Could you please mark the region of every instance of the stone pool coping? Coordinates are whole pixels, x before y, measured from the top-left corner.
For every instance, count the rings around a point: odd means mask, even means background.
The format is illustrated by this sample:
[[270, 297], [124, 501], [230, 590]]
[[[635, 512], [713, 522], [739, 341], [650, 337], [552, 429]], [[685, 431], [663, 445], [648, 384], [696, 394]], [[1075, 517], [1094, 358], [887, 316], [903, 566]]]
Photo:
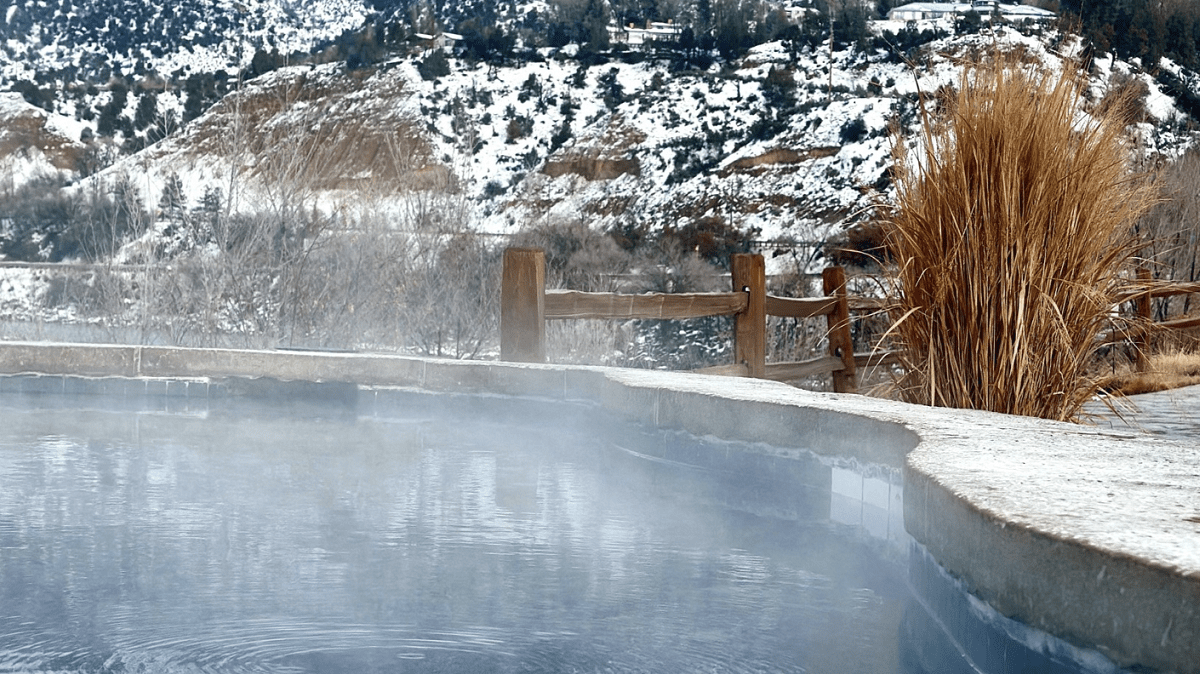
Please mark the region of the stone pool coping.
[[[768, 381], [608, 368], [535, 365], [345, 353], [240, 350], [9, 342], [0, 344], [0, 375], [38, 374], [38, 390], [46, 390], [46, 376], [79, 377], [203, 383], [239, 378], [341, 383], [372, 387], [405, 387], [437, 392], [495, 394], [593, 402], [632, 421], [705, 435], [790, 446], [902, 467], [905, 475], [904, 526], [940, 563], [998, 611], [1082, 646], [1098, 649], [1122, 666], [1141, 666], [1167, 672], [1200, 673], [1200, 449], [1139, 434], [979, 412], [926, 408], [861, 396], [815, 393]], [[198, 395], [206, 386], [159, 386], [162, 395]], [[23, 385], [11, 376], [9, 388]]]

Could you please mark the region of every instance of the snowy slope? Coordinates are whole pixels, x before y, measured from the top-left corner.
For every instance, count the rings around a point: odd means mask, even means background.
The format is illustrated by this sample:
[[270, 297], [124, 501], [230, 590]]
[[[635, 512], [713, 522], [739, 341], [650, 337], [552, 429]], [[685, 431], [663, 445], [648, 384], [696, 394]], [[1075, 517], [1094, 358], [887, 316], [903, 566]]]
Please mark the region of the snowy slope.
[[361, 25], [370, 10], [362, 0], [312, 0], [304, 3], [287, 0], [173, 0], [161, 3], [147, 3], [136, 0], [66, 0], [60, 3], [32, 2], [28, 0], [9, 0], [0, 29], [4, 49], [0, 51], [0, 79], [12, 81], [32, 78], [37, 74], [71, 69], [98, 74], [102, 69], [128, 74], [152, 70], [164, 74], [214, 71], [247, 63], [257, 49], [308, 53], [317, 45]]
[[[414, 193], [453, 194], [469, 227], [502, 234], [547, 221], [579, 221], [603, 230], [655, 230], [705, 221], [754, 232], [759, 240], [817, 242], [850, 223], [870, 217], [872, 205], [888, 197], [892, 123], [915, 129], [917, 99], [959, 78], [958, 55], [1000, 44], [1021, 49], [1050, 69], [1058, 69], [1071, 46], [1001, 30], [995, 35], [944, 37], [927, 45], [917, 69], [878, 53], [866, 58], [851, 52], [789, 51], [780, 42], [758, 46], [733, 69], [674, 73], [667, 62], [611, 63], [586, 68], [561, 54], [546, 51], [544, 60], [498, 67], [451, 60], [451, 74], [428, 82], [416, 72], [422, 55], [393, 61], [371, 71], [347, 72], [337, 64], [287, 68], [256, 80], [179, 134], [113, 167], [96, 179], [127, 173], [146, 189], [146, 203], [154, 204], [166, 175], [179, 173], [192, 200], [234, 175], [245, 177], [239, 209], [263, 209], [263, 157], [217, 149], [212, 140], [229, 138], [240, 108], [259, 110], [242, 127], [287, 130], [289, 151], [308, 158], [305, 198], [334, 210], [371, 201], [380, 210], [402, 211]], [[1149, 77], [1126, 64], [1107, 62], [1094, 68], [1090, 99], [1102, 98], [1115, 72], [1146, 82], [1148, 120], [1138, 129], [1146, 155], [1177, 153], [1191, 141], [1183, 128], [1186, 117]], [[407, 140], [404, 158], [380, 150], [388, 133]]]
[[0, 94], [0, 118], [5, 122], [0, 127], [0, 189], [12, 190], [42, 176], [71, 175], [75, 172], [80, 154], [85, 146], [79, 141], [80, 125], [74, 120], [49, 113], [26, 102], [20, 94], [5, 92]]

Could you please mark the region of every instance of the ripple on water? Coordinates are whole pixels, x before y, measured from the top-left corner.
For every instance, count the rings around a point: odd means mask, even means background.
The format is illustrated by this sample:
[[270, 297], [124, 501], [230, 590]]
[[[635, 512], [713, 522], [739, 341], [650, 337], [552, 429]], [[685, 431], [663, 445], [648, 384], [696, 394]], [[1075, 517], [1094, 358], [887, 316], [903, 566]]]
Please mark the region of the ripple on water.
[[654, 461], [561, 431], [516, 429], [498, 424], [449, 425], [447, 445], [436, 444], [428, 425], [349, 419], [301, 419], [252, 410], [201, 419], [58, 410], [44, 421], [57, 435], [19, 434], [0, 408], [0, 448], [0, 518], [0, 672], [133, 673], [610, 672], [707, 672], [896, 671], [895, 642], [902, 607], [900, 571], [870, 567], [870, 549], [827, 522], [778, 519], [738, 511], [727, 503], [751, 504], [760, 484], [745, 482], [733, 470], [697, 469], [678, 460]]

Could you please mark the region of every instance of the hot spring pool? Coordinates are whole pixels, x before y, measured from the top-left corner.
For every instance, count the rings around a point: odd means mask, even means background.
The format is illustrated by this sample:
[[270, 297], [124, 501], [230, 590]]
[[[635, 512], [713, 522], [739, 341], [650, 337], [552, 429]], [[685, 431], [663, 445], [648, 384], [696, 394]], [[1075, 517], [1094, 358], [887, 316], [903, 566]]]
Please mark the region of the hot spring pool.
[[[737, 396], [710, 398], [686, 390], [603, 387], [572, 403], [572, 371], [564, 372], [558, 399], [521, 393], [525, 372], [397, 360], [420, 385], [417, 389], [340, 384], [224, 384], [232, 379], [158, 379], [23, 375], [0, 377], [0, 672], [855, 672], [884, 673], [1118, 672], [1111, 660], [1004, 617], [949, 573], [906, 530], [906, 469], [896, 463], [909, 439], [902, 428]], [[920, 483], [909, 495], [920, 507], [915, 522], [931, 541], [935, 491]], [[720, 427], [757, 442], [699, 437], [674, 429], [684, 409], [691, 428]], [[773, 445], [762, 437], [821, 439], [823, 452]], [[552, 389], [558, 373], [532, 369], [538, 392]], [[975, 559], [982, 568], [1008, 551]]]
[[899, 531], [882, 538], [830, 519], [832, 466], [813, 457], [775, 459], [745, 452], [735, 444], [671, 433], [628, 429], [617, 435], [593, 410], [565, 405], [535, 411], [509, 402], [488, 413], [472, 398], [412, 396], [392, 414], [363, 417], [328, 406], [237, 403], [196, 410], [165, 411], [139, 399], [111, 409], [98, 407], [96, 398], [0, 399], [0, 672], [904, 672], [898, 637], [909, 596]]

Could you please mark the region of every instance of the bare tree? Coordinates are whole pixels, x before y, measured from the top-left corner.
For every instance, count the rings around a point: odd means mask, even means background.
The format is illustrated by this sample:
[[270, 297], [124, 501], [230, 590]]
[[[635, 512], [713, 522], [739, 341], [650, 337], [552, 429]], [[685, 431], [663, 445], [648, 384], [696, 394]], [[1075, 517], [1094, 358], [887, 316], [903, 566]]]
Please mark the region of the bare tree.
[[[1200, 152], [1193, 149], [1163, 168], [1159, 177], [1162, 200], [1136, 223], [1135, 230], [1144, 243], [1141, 254], [1149, 264], [1155, 278], [1174, 281], [1189, 282], [1200, 280]], [[1169, 314], [1186, 313], [1191, 309], [1192, 296], [1155, 299], [1155, 310], [1160, 321]]]

